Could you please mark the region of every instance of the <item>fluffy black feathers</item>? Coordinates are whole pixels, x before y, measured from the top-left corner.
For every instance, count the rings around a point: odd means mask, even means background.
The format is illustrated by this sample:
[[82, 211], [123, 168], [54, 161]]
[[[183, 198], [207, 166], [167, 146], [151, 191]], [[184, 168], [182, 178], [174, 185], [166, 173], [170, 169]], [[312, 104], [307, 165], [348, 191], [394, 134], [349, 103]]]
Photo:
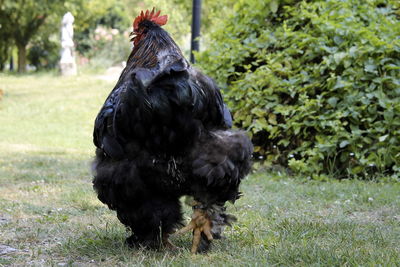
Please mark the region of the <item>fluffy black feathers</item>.
[[178, 197], [189, 194], [208, 207], [218, 210], [214, 215], [216, 228], [230, 217], [221, 210], [226, 201], [235, 201], [239, 196], [238, 188], [241, 180], [249, 171], [252, 146], [247, 136], [241, 131], [228, 130], [233, 123], [229, 111], [224, 104], [219, 90], [211, 79], [191, 67], [183, 57], [181, 52], [168, 33], [152, 22], [145, 22], [144, 36], [133, 50], [117, 84], [108, 97], [96, 118], [93, 139], [97, 149], [93, 168], [94, 178], [93, 183], [99, 199], [111, 209], [116, 210], [119, 220], [133, 231], [133, 235], [126, 240], [132, 245], [139, 244], [156, 248], [182, 221], [181, 209]]

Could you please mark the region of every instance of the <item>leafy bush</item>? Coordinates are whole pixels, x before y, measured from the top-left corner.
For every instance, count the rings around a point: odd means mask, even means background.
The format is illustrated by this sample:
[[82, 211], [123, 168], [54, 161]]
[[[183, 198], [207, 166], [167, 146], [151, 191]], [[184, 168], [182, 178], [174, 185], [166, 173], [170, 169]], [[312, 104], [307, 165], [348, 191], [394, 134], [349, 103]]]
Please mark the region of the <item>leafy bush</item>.
[[95, 34], [95, 30], [99, 28], [106, 28], [107, 30], [116, 29], [120, 32], [126, 31], [130, 24], [130, 18], [125, 13], [125, 7], [123, 3], [115, 0], [108, 0], [102, 3], [100, 0], [95, 0], [94, 3], [86, 1], [80, 3], [79, 9], [74, 10], [73, 14], [76, 15], [74, 38], [76, 45], [76, 51], [80, 54], [86, 56], [91, 53], [93, 48], [99, 46], [94, 42], [93, 38]]
[[59, 62], [60, 58], [60, 44], [58, 40], [49, 36], [48, 35], [46, 39], [44, 36], [40, 36], [40, 38], [35, 38], [31, 42], [28, 48], [28, 53], [27, 58], [32, 65], [35, 66], [36, 70], [49, 69], [56, 68]]
[[340, 178], [351, 176], [370, 178], [378, 174], [391, 175], [398, 178], [400, 174], [400, 18], [399, 2], [378, 0], [275, 1], [241, 1], [236, 2], [234, 15], [225, 19], [223, 24], [211, 35], [214, 41], [208, 50], [198, 55], [198, 61], [203, 69], [216, 79], [224, 90], [226, 99], [233, 112], [237, 127], [250, 130], [255, 146], [256, 156], [265, 157], [268, 161], [281, 164], [300, 174], [311, 176], [317, 179], [330, 175]]
[[110, 67], [114, 65], [121, 65], [121, 62], [125, 61], [129, 55], [131, 49], [131, 45], [129, 41], [129, 31], [121, 32], [117, 29], [112, 29], [104, 27], [99, 26], [91, 33], [86, 41], [91, 48], [84, 55], [90, 59], [90, 66], [97, 68], [101, 68]]

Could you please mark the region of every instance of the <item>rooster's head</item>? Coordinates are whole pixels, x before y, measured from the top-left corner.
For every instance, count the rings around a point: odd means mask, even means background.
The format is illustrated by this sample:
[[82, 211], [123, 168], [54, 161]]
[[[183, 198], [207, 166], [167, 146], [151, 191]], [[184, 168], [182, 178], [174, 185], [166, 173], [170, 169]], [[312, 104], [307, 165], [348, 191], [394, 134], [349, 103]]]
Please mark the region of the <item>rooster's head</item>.
[[144, 21], [149, 21], [154, 23], [160, 26], [164, 25], [167, 23], [168, 17], [167, 15], [159, 16], [161, 12], [162, 11], [155, 12], [155, 11], [154, 7], [151, 12], [147, 9], [146, 12], [141, 11], [140, 15], [136, 17], [133, 23], [133, 30], [132, 34], [134, 35], [133, 40], [135, 47], [139, 42], [143, 37], [145, 33], [146, 29]]

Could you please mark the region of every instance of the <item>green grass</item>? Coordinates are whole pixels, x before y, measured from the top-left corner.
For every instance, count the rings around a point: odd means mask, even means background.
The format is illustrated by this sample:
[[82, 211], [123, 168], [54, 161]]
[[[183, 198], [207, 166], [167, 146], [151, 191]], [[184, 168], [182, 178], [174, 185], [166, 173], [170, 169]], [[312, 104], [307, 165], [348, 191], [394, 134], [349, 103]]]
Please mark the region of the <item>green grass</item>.
[[[244, 196], [233, 206], [229, 206], [229, 210], [238, 217], [238, 222], [226, 230], [225, 239], [216, 241], [212, 250], [206, 255], [190, 255], [190, 234], [174, 237], [172, 241], [183, 249], [179, 252], [130, 250], [123, 243], [127, 233], [114, 214], [98, 201], [91, 187], [90, 162], [94, 151], [91, 134], [94, 119], [97, 112], [113, 84], [101, 81], [92, 76], [85, 75], [72, 78], [63, 78], [51, 75], [9, 76], [0, 75], [0, 87], [5, 93], [0, 103], [0, 243], [15, 248], [17, 252], [0, 255], [0, 265], [43, 265], [47, 266], [80, 265], [99, 266], [152, 265], [196, 266], [200, 265], [235, 266], [264, 266], [269, 265], [292, 266], [354, 266], [400, 266], [400, 184], [353, 181], [336, 181], [320, 182], [289, 178], [280, 173], [259, 173], [251, 175], [242, 185]], [[185, 216], [190, 217], [190, 211], [186, 207]]]

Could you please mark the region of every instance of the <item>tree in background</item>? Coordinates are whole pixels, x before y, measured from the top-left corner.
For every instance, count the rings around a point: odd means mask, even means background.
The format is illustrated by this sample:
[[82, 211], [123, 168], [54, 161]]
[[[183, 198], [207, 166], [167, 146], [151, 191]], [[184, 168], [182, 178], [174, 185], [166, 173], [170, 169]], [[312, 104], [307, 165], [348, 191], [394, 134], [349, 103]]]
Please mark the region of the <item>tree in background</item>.
[[13, 40], [11, 32], [7, 31], [7, 30], [1, 23], [0, 25], [0, 71], [3, 70], [6, 63], [9, 58], [10, 51], [13, 44]]
[[[75, 23], [75, 38], [78, 52], [82, 55], [90, 59], [92, 66], [107, 66], [125, 61], [131, 49], [131, 44], [127, 35], [132, 29], [132, 23], [134, 18], [143, 10], [155, 8], [161, 10], [162, 14], [167, 14], [169, 18], [168, 22], [164, 27], [171, 35], [180, 47], [185, 55], [189, 57], [192, 1], [184, 0], [120, 0], [116, 1], [110, 0], [104, 1], [100, 4], [95, 0], [81, 2], [77, 5], [68, 1], [65, 3], [76, 18]], [[227, 0], [213, 1], [207, 0], [203, 2], [202, 11], [202, 36], [201, 40], [203, 48], [208, 46], [208, 36], [211, 28], [220, 23], [223, 18], [222, 13], [225, 16], [233, 12], [233, 0]], [[125, 33], [124, 36], [117, 35], [107, 42], [99, 41], [96, 32], [105, 30], [111, 32], [112, 29], [117, 29], [121, 33]]]
[[113, 0], [91, 0], [87, 1], [79, 0], [75, 0], [71, 1], [66, 1], [65, 5], [67, 10], [71, 12], [75, 17], [74, 28], [74, 37], [78, 53], [85, 54], [92, 48], [91, 35], [96, 29], [100, 25], [107, 28], [116, 29], [122, 31], [126, 29], [129, 22], [125, 8], [121, 1]]
[[[38, 69], [56, 67], [59, 56], [59, 32], [62, 15], [69, 10], [75, 16], [74, 29], [74, 35], [77, 52], [92, 62], [96, 62], [103, 67], [118, 63], [125, 60], [131, 48], [128, 35], [131, 30], [133, 20], [141, 10], [156, 8], [169, 16], [169, 21], [165, 27], [182, 49], [186, 56], [188, 56], [190, 47], [191, 1], [183, 0], [86, 0], [62, 0], [58, 1], [52, 0], [0, 0], [0, 70], [2, 70], [11, 53], [13, 46], [18, 48], [18, 71], [23, 72], [26, 68], [27, 61]], [[233, 0], [210, 1], [204, 0], [202, 7], [202, 27], [201, 48], [207, 47], [209, 38], [207, 37], [213, 27], [221, 22], [225, 16], [233, 12]], [[105, 43], [96, 39], [96, 32], [98, 28], [115, 33], [117, 29], [119, 33]]]
[[[99, 18], [108, 18], [106, 14], [112, 6], [116, 6], [116, 0], [51, 0], [0, 0], [0, 65], [5, 63], [9, 55], [11, 47], [15, 45], [18, 51], [18, 72], [25, 72], [28, 57], [35, 66], [40, 67], [42, 58], [50, 59], [51, 64], [54, 68], [55, 62], [58, 58], [59, 38], [60, 25], [62, 16], [65, 12], [70, 11], [78, 18], [75, 26], [78, 34], [85, 31], [89, 28], [94, 26]], [[114, 20], [123, 19], [123, 16]], [[29, 55], [26, 51], [30, 48]]]
[[18, 72], [26, 72], [27, 56], [27, 46], [30, 41], [39, 31], [49, 17], [52, 16], [60, 15], [63, 10], [64, 4], [63, 0], [54, 1], [52, 0], [22, 0], [18, 1], [10, 0], [2, 0], [0, 3], [0, 22], [2, 31], [11, 37], [18, 50]]

